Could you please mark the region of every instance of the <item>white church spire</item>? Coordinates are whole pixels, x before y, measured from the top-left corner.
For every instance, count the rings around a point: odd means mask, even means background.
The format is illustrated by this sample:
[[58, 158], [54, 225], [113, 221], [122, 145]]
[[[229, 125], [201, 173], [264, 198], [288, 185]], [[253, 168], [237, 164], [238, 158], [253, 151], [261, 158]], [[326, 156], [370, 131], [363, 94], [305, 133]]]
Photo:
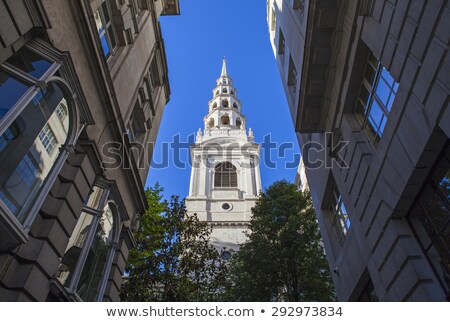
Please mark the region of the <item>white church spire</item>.
[[227, 70], [227, 62], [224, 57], [221, 73], [212, 92], [212, 99], [208, 102], [209, 112], [204, 118], [204, 131], [198, 129], [195, 142], [190, 148], [192, 164], [189, 195], [186, 199], [188, 215], [197, 214], [198, 218], [212, 226], [211, 243], [215, 245], [220, 252], [226, 249], [239, 250], [239, 245], [246, 241], [246, 233], [249, 229], [248, 225], [251, 218], [251, 209], [255, 204], [261, 189], [261, 182], [259, 164], [259, 145], [254, 142], [253, 131], [249, 130], [248, 135], [246, 128], [246, 118], [242, 113], [242, 105], [237, 96], [237, 91]]

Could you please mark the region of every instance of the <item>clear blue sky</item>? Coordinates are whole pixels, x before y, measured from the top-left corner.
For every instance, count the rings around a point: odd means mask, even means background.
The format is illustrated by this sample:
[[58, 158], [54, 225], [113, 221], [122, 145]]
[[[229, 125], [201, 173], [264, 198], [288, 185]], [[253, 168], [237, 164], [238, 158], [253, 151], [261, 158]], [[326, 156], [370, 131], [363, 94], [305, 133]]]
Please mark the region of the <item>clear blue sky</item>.
[[[272, 160], [277, 164], [276, 169], [271, 169], [261, 162], [261, 175], [263, 187], [267, 187], [273, 182], [280, 179], [294, 180], [296, 168], [286, 169], [285, 163], [294, 160], [293, 154], [299, 150], [285, 95], [270, 44], [266, 20], [266, 1], [260, 0], [180, 0], [181, 16], [161, 17], [161, 21], [169, 69], [169, 77], [171, 89], [171, 98], [165, 109], [153, 156], [154, 161], [158, 163], [162, 160], [162, 142], [173, 142], [173, 136], [179, 133], [181, 142], [186, 141], [189, 135], [195, 134], [198, 128], [203, 128], [203, 118], [208, 112], [208, 102], [212, 97], [212, 90], [220, 74], [223, 55], [227, 58], [228, 74], [232, 77], [247, 118], [247, 128], [251, 127], [254, 132], [256, 142], [261, 143], [265, 134], [270, 134], [275, 143], [292, 142], [294, 148], [286, 151], [286, 156], [277, 158], [276, 153], [272, 151]], [[171, 152], [168, 167], [160, 169], [151, 168], [146, 184], [151, 186], [158, 182], [164, 187], [166, 199], [173, 193], [183, 198], [189, 194], [190, 168], [180, 169], [173, 164]], [[181, 152], [181, 160], [187, 160], [190, 156], [187, 150]]]

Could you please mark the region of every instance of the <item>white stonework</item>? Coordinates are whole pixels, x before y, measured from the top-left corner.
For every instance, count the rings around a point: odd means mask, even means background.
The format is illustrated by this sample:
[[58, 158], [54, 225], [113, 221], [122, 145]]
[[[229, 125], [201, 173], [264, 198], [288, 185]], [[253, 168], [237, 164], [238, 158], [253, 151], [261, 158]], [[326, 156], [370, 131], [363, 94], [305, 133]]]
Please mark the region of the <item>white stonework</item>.
[[246, 240], [245, 232], [248, 231], [248, 223], [251, 217], [251, 209], [254, 205], [261, 188], [259, 161], [259, 145], [254, 142], [253, 133], [250, 128], [247, 136], [246, 119], [242, 112], [242, 106], [231, 78], [227, 75], [226, 62], [224, 58], [221, 74], [213, 91], [213, 97], [209, 102], [209, 112], [204, 118], [204, 131], [198, 130], [195, 144], [190, 147], [192, 165], [189, 195], [186, 199], [188, 214], [197, 214], [200, 220], [207, 221], [213, 228], [211, 241], [219, 250], [226, 249], [238, 250], [240, 244]]

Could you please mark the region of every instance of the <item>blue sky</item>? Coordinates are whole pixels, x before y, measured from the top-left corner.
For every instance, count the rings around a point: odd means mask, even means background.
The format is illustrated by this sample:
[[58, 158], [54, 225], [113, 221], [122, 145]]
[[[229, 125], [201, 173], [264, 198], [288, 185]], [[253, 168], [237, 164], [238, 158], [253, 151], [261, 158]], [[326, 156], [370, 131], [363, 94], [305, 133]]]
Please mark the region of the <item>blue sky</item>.
[[[270, 133], [272, 140], [279, 144], [292, 141], [294, 148], [287, 150], [285, 156], [277, 158], [273, 151], [271, 158], [276, 164], [275, 170], [261, 163], [261, 177], [263, 187], [267, 187], [273, 182], [280, 179], [294, 180], [296, 168], [286, 169], [285, 162], [292, 162], [295, 153], [299, 150], [285, 95], [270, 44], [266, 20], [266, 3], [262, 0], [180, 0], [181, 16], [160, 17], [169, 68], [169, 77], [171, 89], [171, 98], [165, 109], [153, 156], [153, 160], [157, 163], [161, 162], [164, 142], [173, 142], [173, 136], [179, 133], [181, 142], [186, 142], [189, 135], [194, 134], [199, 128], [203, 128], [203, 118], [208, 112], [208, 102], [212, 97], [212, 91], [220, 74], [223, 55], [227, 58], [228, 74], [232, 77], [247, 118], [247, 128], [251, 127], [254, 132], [256, 142], [261, 143], [265, 135]], [[151, 168], [145, 185], [151, 186], [158, 182], [164, 187], [166, 199], [173, 193], [183, 198], [189, 194], [190, 167], [178, 168], [172, 162], [173, 153], [169, 153], [169, 166], [159, 169]], [[181, 161], [189, 158], [188, 151], [184, 149], [181, 153]]]

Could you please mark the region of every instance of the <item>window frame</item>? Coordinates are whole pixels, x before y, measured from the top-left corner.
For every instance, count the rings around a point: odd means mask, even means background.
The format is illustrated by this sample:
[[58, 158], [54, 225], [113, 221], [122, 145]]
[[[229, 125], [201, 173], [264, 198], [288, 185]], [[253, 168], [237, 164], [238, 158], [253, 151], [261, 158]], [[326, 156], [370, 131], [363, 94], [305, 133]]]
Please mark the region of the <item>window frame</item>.
[[[47, 70], [38, 79], [5, 61], [0, 65], [0, 69], [11, 77], [28, 86], [27, 90], [13, 105], [0, 121], [0, 131], [3, 135], [38, 93], [50, 83], [55, 83], [62, 91], [67, 104], [67, 115], [71, 117], [66, 140], [60, 147], [60, 153], [53, 164], [30, 207], [22, 223], [18, 217], [10, 211], [7, 205], [0, 198], [0, 230], [5, 230], [9, 233], [5, 238], [5, 242], [0, 245], [0, 250], [9, 249], [27, 241], [29, 232], [34, 221], [52, 186], [63, 166], [69, 154], [73, 152], [74, 145], [84, 125], [92, 123], [92, 118], [82, 95], [76, 95], [80, 85], [76, 77], [75, 70], [67, 54], [61, 53], [52, 46], [39, 38], [35, 38], [22, 46], [51, 62]], [[86, 123], [82, 124], [81, 119]]]
[[[239, 185], [238, 180], [237, 169], [235, 165], [231, 162], [227, 161], [219, 162], [214, 166], [214, 170], [213, 172], [214, 176], [213, 181], [215, 189], [236, 189]], [[221, 167], [225, 166], [230, 164], [230, 168], [221, 169]], [[224, 186], [224, 179], [228, 179], [228, 184]], [[234, 174], [234, 179], [233, 177]]]
[[293, 98], [295, 98], [297, 90], [298, 76], [298, 72], [297, 70], [294, 62], [291, 55], [289, 57], [289, 62], [287, 80], [287, 85], [290, 93]]
[[351, 226], [351, 222], [348, 213], [347, 209], [345, 206], [342, 196], [339, 191], [336, 184], [334, 183], [331, 193], [329, 206], [330, 214], [331, 225], [334, 232], [337, 240], [340, 246], [342, 247], [348, 235]]
[[[370, 50], [365, 60], [364, 71], [353, 112], [372, 145], [376, 147], [380, 141], [386, 125], [399, 88], [399, 85], [388, 71], [375, 56]], [[388, 99], [388, 104], [390, 103], [391, 107], [390, 108], [384, 104], [378, 96], [377, 91], [381, 82], [387, 83], [383, 76], [383, 71], [386, 71], [388, 75], [392, 78], [393, 82], [392, 86], [386, 84], [389, 90]], [[377, 127], [369, 120], [374, 118], [371, 115], [375, 103], [379, 108], [382, 115]], [[366, 77], [367, 72], [370, 67], [374, 72], [372, 85]], [[366, 103], [362, 97], [364, 89], [367, 94]], [[362, 107], [363, 111], [359, 112], [357, 107], [361, 108]]]
[[[100, 4], [94, 13], [98, 12], [103, 29], [102, 33], [99, 32], [98, 27], [96, 22], [95, 22], [97, 34], [102, 52], [103, 57], [108, 61], [111, 57], [115, 55], [119, 47], [119, 41], [116, 29], [113, 20], [112, 10], [110, 5], [109, 0], [103, 0]], [[105, 55], [103, 46], [101, 40], [103, 34], [105, 34], [106, 40], [109, 47], [109, 54]], [[103, 9], [103, 4], [105, 4], [106, 9], [110, 18], [108, 23], [106, 23], [105, 16]], [[110, 26], [112, 29], [112, 37], [116, 44], [112, 47], [111, 39], [111, 35], [109, 31]], [[94, 18], [95, 21], [95, 15]]]
[[[94, 188], [102, 189], [102, 193], [99, 201], [97, 207], [93, 208], [85, 204], [82, 209], [82, 213], [93, 217], [91, 222], [79, 256], [77, 262], [73, 271], [73, 275], [68, 286], [64, 288], [78, 301], [83, 301], [78, 292], [79, 283], [88, 258], [89, 252], [94, 240], [98, 226], [103, 215], [107, 205], [113, 204], [116, 210], [113, 214], [113, 226], [111, 230], [112, 234], [111, 241], [108, 246], [108, 252], [102, 272], [102, 276], [97, 288], [98, 292], [94, 301], [98, 302], [102, 302], [114, 258], [114, 254], [118, 248], [118, 245], [122, 223], [121, 218], [121, 207], [119, 206], [118, 199], [113, 192], [113, 188], [109, 182], [102, 178], [97, 178], [89, 195], [86, 200], [88, 202]], [[55, 277], [58, 283], [62, 284], [59, 279]]]

